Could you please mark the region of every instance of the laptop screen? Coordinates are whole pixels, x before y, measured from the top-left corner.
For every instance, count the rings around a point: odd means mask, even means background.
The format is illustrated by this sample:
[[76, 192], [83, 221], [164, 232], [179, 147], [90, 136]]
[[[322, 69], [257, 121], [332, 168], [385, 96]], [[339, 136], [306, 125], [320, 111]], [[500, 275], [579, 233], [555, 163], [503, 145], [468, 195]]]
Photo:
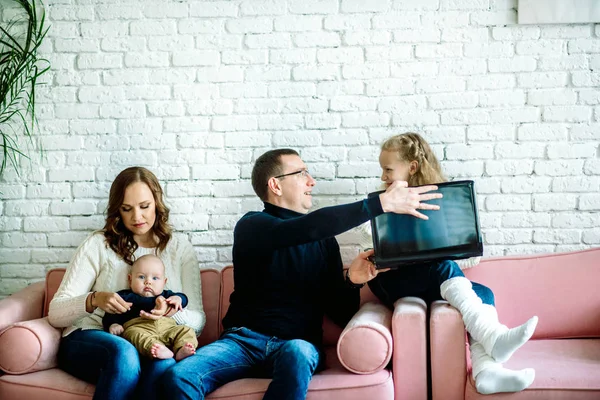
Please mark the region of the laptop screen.
[[[396, 267], [405, 264], [423, 263], [451, 259], [459, 259], [482, 255], [483, 247], [479, 225], [473, 181], [458, 181], [438, 184], [438, 192], [443, 193], [443, 198], [428, 201], [429, 204], [436, 204], [440, 206], [440, 210], [418, 210], [428, 216], [430, 220], [424, 220], [405, 214], [386, 213], [374, 218], [371, 222], [375, 255], [375, 262], [378, 268]], [[369, 196], [379, 195], [380, 191], [369, 194]]]

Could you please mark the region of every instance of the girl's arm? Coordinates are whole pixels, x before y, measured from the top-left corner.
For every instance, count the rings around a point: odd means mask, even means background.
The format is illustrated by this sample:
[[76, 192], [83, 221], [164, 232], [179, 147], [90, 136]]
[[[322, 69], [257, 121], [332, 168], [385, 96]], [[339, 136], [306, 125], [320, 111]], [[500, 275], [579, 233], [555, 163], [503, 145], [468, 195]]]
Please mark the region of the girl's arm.
[[190, 242], [186, 239], [178, 239], [174, 237], [170, 240], [177, 240], [177, 244], [173, 250], [178, 257], [174, 268], [181, 267], [181, 282], [182, 292], [188, 297], [188, 304], [186, 308], [174, 314], [172, 318], [179, 324], [188, 326], [194, 329], [198, 337], [201, 333], [206, 323], [206, 317], [203, 309], [200, 272], [199, 266], [196, 254]]
[[104, 238], [102, 234], [96, 232], [91, 235], [80, 245], [66, 270], [65, 274], [59, 288], [49, 306], [48, 320], [51, 325], [58, 328], [62, 328], [72, 326], [75, 321], [89, 314], [86, 310], [86, 299], [90, 295], [100, 271], [100, 266], [103, 258], [102, 255], [104, 243]]

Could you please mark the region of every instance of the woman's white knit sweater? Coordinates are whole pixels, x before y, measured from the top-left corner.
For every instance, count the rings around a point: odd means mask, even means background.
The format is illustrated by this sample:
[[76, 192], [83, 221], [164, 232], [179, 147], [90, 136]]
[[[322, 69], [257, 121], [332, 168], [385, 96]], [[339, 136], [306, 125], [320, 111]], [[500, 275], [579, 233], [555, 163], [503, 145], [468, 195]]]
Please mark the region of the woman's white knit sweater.
[[[91, 313], [86, 313], [86, 298], [92, 292], [114, 292], [129, 288], [128, 281], [129, 265], [106, 244], [102, 231], [95, 231], [79, 247], [69, 265], [59, 288], [49, 306], [48, 318], [51, 325], [64, 329], [63, 337], [78, 329], [102, 329], [103, 310], [97, 308]], [[167, 281], [165, 288], [177, 292], [183, 292], [188, 298], [188, 306], [171, 317], [179, 324], [188, 326], [194, 329], [198, 336], [201, 332], [207, 319], [203, 310], [199, 267], [197, 257], [191, 244], [186, 239], [173, 235], [164, 251], [158, 254], [165, 266], [165, 274]], [[154, 254], [157, 249], [139, 247], [134, 254], [136, 258], [146, 254]]]

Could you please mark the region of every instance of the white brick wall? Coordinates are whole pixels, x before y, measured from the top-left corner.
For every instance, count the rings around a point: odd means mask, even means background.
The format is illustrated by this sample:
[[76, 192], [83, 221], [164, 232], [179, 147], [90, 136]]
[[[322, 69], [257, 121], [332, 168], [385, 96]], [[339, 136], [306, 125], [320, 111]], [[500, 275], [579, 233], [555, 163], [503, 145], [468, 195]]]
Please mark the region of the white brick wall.
[[[249, 178], [253, 160], [268, 148], [287, 146], [297, 148], [319, 181], [314, 196], [317, 207], [355, 200], [378, 187], [378, 143], [392, 134], [413, 130], [426, 134], [451, 178], [474, 179], [478, 189], [486, 256], [563, 251], [600, 246], [600, 25], [516, 25], [516, 0], [238, 0], [225, 1], [191, 0], [45, 0], [51, 29], [42, 51], [53, 67], [38, 95], [39, 129], [34, 140], [45, 148], [45, 158], [25, 162], [21, 177], [9, 169], [0, 182], [0, 298], [44, 277], [45, 270], [67, 264], [78, 243], [91, 231], [102, 226], [109, 184], [118, 172], [129, 165], [145, 165], [155, 172], [164, 186], [176, 229], [188, 233], [203, 267], [220, 267], [231, 263], [232, 227], [244, 212], [262, 206], [252, 192]], [[358, 251], [353, 234], [339, 237], [346, 262]], [[3, 24], [15, 13], [5, 8], [0, 13]]]

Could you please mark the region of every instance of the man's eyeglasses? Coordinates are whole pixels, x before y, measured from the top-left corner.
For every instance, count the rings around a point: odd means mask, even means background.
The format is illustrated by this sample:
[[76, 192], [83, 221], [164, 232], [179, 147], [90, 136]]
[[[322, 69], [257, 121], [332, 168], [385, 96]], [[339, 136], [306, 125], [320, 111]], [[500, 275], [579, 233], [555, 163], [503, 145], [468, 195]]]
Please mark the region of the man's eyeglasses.
[[308, 170], [309, 169], [301, 169], [301, 170], [289, 173], [276, 176], [273, 177], [276, 178], [280, 178], [284, 177], [289, 176], [300, 174], [300, 176], [304, 177], [308, 177], [310, 174]]

